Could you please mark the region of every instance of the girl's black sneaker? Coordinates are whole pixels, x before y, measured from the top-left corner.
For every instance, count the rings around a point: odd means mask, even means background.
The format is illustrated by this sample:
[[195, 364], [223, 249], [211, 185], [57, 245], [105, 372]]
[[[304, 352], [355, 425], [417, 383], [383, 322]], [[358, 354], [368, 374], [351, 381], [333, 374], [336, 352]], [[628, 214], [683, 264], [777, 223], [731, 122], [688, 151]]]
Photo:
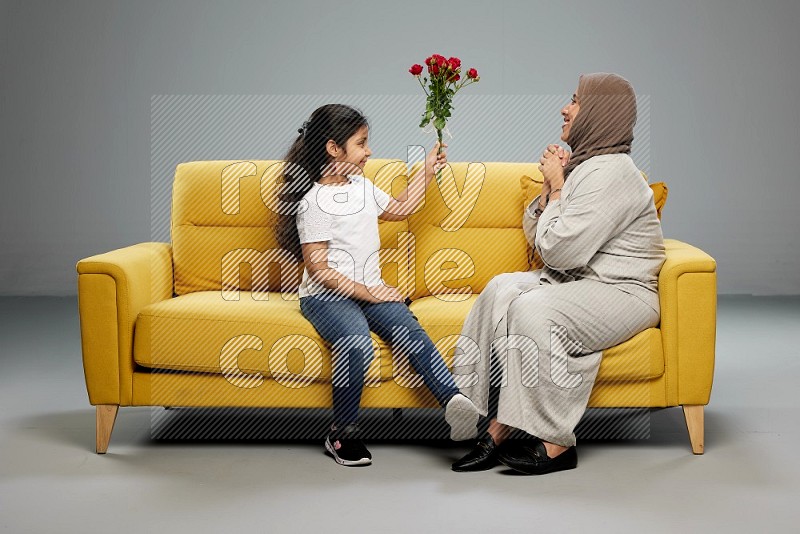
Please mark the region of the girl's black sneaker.
[[372, 456], [363, 443], [360, 438], [360, 429], [356, 423], [352, 423], [341, 429], [331, 428], [331, 432], [327, 437], [325, 441], [325, 448], [332, 456], [337, 463], [344, 466], [357, 466], [370, 465], [372, 460]]

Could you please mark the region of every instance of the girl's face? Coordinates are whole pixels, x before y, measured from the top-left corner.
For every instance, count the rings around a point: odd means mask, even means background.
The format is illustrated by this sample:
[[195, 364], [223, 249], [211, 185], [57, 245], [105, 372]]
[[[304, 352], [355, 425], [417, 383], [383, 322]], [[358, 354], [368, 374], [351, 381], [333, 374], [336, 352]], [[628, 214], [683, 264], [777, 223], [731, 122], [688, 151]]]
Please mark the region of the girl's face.
[[368, 144], [368, 135], [369, 131], [368, 126], [362, 126], [359, 130], [347, 140], [344, 147], [340, 148], [339, 155], [335, 157], [335, 161], [349, 163], [362, 169], [371, 155], [371, 150]]
[[580, 109], [579, 101], [576, 94], [573, 94], [571, 100], [561, 111], [561, 113], [564, 118], [564, 123], [562, 127], [561, 141], [567, 142], [571, 126]]

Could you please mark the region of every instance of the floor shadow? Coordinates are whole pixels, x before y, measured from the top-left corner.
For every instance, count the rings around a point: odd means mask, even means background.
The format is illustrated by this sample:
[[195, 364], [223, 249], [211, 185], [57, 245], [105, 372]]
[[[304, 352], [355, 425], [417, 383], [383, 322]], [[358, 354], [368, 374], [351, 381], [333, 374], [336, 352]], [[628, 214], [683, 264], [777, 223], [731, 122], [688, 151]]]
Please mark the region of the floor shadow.
[[[310, 409], [194, 408], [174, 408], [170, 409], [142, 407], [122, 408], [119, 412], [112, 437], [112, 443], [147, 443], [151, 446], [168, 446], [175, 443], [258, 445], [269, 443], [317, 443], [326, 437], [331, 411]], [[607, 446], [662, 447], [666, 446], [689, 447], [689, 440], [681, 408], [603, 412], [589, 410], [576, 431], [580, 443]], [[361, 418], [364, 439], [377, 444], [406, 444], [429, 448], [459, 451], [471, 447], [471, 441], [456, 443], [449, 440], [449, 429], [439, 409], [405, 409], [400, 416], [388, 409], [364, 409]], [[14, 425], [19, 431], [36, 435], [41, 439], [94, 451], [95, 416], [94, 409], [89, 409], [40, 414], [14, 419]], [[726, 415], [706, 409], [706, 449], [712, 449], [735, 438], [725, 421]]]

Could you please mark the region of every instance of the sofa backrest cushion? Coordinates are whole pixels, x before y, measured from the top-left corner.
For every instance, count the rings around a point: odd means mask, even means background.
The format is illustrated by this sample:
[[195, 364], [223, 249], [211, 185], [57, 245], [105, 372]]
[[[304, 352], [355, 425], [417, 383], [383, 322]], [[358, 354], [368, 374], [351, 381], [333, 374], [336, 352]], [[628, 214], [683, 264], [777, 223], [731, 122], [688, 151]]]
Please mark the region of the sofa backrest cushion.
[[441, 181], [430, 183], [424, 207], [409, 218], [409, 229], [415, 240], [415, 284], [413, 298], [433, 295], [443, 300], [462, 300], [471, 294], [482, 291], [491, 278], [500, 273], [527, 270], [526, 241], [521, 228], [523, 200], [519, 177], [539, 172], [533, 163], [490, 162], [478, 163], [454, 162], [442, 174]]
[[[441, 180], [430, 183], [424, 203], [407, 221], [379, 223], [382, 250], [380, 256], [383, 278], [389, 285], [398, 285], [404, 294], [414, 299], [434, 295], [443, 300], [461, 300], [481, 291], [496, 274], [541, 267], [541, 261], [532, 255], [521, 228], [522, 210], [541, 190], [542, 177], [535, 163], [489, 162], [485, 163], [452, 162], [443, 172]], [[274, 234], [277, 207], [276, 196], [284, 162], [272, 160], [182, 162], [176, 169], [173, 193], [171, 227], [176, 295], [215, 290], [229, 291], [235, 297], [238, 291], [282, 291], [295, 294], [302, 272], [302, 265], [278, 247]], [[418, 166], [408, 171], [403, 161], [371, 158], [363, 171], [378, 187], [398, 197]], [[667, 195], [667, 187], [662, 183], [651, 184], [659, 217]]]
[[[227, 291], [296, 291], [303, 266], [278, 247], [274, 234], [277, 207], [276, 194], [282, 173], [283, 162], [271, 160], [196, 161], [177, 165], [173, 187], [171, 230], [176, 295], [181, 295], [198, 291], [222, 290]], [[404, 162], [376, 159], [368, 162], [364, 173], [385, 190], [405, 174]], [[383, 248], [396, 246], [397, 234], [408, 230], [407, 222], [381, 224], [381, 236], [386, 238]], [[390, 272], [386, 272], [387, 283], [395, 283]]]

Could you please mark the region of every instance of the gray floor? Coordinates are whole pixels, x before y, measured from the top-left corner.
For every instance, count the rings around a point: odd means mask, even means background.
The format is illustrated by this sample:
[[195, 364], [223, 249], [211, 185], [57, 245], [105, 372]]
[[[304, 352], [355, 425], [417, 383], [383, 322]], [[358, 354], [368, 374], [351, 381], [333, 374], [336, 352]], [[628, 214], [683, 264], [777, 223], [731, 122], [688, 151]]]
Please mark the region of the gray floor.
[[145, 407], [120, 410], [108, 455], [93, 454], [94, 412], [86, 397], [82, 373], [76, 300], [59, 298], [0, 298], [0, 337], [2, 345], [0, 436], [0, 530], [12, 532], [147, 532], [295, 531], [302, 532], [491, 532], [547, 530], [584, 531], [797, 531], [800, 466], [796, 444], [800, 442], [799, 394], [800, 360], [794, 338], [800, 331], [800, 298], [720, 297], [715, 389], [706, 412], [706, 455], [692, 456], [680, 409], [652, 411], [649, 440], [581, 441], [579, 469], [536, 478], [509, 475], [500, 470], [474, 474], [451, 473], [449, 463], [465, 449], [444, 442], [378, 443], [370, 446], [376, 461], [370, 468], [345, 469], [322, 454], [319, 443], [209, 440], [151, 440], [151, 410]]

